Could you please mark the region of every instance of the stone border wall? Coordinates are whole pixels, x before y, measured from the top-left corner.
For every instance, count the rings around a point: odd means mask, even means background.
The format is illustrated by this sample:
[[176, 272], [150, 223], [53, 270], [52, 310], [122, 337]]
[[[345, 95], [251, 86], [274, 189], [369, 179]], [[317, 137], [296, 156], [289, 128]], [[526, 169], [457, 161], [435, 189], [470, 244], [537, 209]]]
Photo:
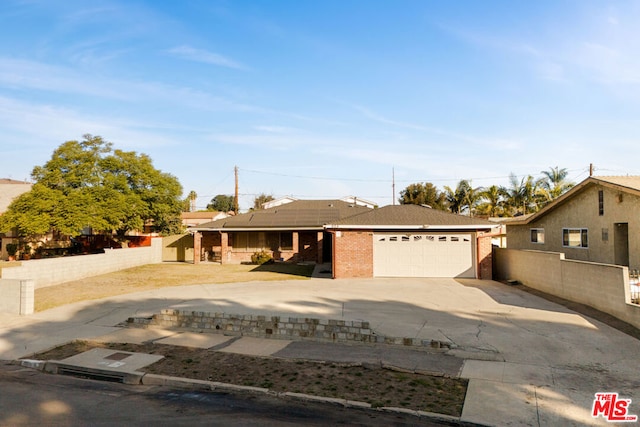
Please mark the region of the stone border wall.
[[376, 334], [371, 328], [369, 322], [363, 321], [338, 320], [277, 316], [231, 314], [221, 313], [214, 313], [168, 309], [163, 309], [160, 314], [155, 314], [150, 318], [129, 318], [128, 323], [133, 326], [142, 327], [156, 327], [183, 328], [233, 336], [247, 336], [265, 338], [293, 340], [307, 340], [331, 342], [344, 342], [377, 343], [418, 347], [438, 348], [449, 347], [450, 343], [412, 338], [388, 337]]

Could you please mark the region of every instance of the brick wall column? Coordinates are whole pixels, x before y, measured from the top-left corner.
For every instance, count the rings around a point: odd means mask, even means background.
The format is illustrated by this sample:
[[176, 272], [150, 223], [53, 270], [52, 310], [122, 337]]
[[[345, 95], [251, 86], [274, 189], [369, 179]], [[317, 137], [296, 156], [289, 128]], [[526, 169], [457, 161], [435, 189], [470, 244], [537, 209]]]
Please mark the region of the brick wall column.
[[323, 232], [321, 231], [317, 233], [317, 258], [316, 262], [320, 265], [323, 261], [323, 243], [324, 245], [323, 236]]
[[299, 241], [299, 234], [297, 231], [293, 231], [292, 234], [292, 244], [293, 252], [294, 252], [292, 257], [293, 261], [297, 261], [299, 257], [300, 250]]
[[229, 237], [228, 233], [224, 232], [220, 232], [221, 238], [221, 264], [226, 264], [228, 261], [228, 251], [230, 250], [228, 242], [229, 241]]
[[492, 235], [483, 236], [478, 234], [477, 241], [477, 278], [484, 280], [492, 280]]
[[201, 259], [202, 239], [202, 233], [198, 232], [194, 232], [194, 254], [193, 263], [195, 264], [199, 264]]

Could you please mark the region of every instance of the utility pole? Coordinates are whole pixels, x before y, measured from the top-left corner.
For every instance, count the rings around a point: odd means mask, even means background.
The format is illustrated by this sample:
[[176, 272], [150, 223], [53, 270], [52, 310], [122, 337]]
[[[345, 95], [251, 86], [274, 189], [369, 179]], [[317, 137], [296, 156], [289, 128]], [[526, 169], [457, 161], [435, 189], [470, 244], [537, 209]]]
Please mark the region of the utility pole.
[[238, 174], [238, 167], [236, 166], [234, 167], [235, 181], [235, 188], [234, 205], [234, 209], [236, 216], [239, 212], [239, 203], [238, 199], [239, 195]]
[[392, 169], [392, 205], [395, 205], [395, 174], [393, 166]]
[[594, 170], [594, 166], [593, 163], [590, 163], [589, 172], [589, 176], [592, 177], [593, 175]]

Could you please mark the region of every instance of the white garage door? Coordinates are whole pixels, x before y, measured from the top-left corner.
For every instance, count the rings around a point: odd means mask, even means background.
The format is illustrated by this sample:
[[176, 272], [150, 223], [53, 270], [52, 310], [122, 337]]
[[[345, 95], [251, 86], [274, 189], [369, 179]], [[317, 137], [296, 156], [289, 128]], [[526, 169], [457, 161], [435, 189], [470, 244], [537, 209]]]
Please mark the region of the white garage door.
[[374, 233], [373, 237], [374, 267], [374, 276], [383, 277], [460, 277], [475, 278], [474, 248], [472, 234], [457, 234], [447, 233], [437, 234], [417, 233], [413, 234], [383, 233]]

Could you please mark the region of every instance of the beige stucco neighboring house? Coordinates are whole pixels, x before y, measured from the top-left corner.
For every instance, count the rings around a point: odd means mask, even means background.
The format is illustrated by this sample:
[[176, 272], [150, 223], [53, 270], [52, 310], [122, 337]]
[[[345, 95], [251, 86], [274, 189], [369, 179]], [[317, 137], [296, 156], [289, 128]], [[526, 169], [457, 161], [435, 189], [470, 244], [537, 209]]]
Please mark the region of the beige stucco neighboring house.
[[[9, 179], [0, 179], [0, 215], [5, 212], [13, 200], [22, 194], [31, 190], [32, 184], [28, 182]], [[10, 236], [0, 233], [0, 259], [6, 260], [8, 256], [6, 249], [7, 243], [11, 243], [13, 240]]]
[[627, 266], [633, 269], [640, 269], [640, 176], [599, 176], [586, 179], [538, 212], [525, 218], [507, 223], [507, 248], [512, 249], [524, 249], [565, 253], [566, 259], [570, 259]]

